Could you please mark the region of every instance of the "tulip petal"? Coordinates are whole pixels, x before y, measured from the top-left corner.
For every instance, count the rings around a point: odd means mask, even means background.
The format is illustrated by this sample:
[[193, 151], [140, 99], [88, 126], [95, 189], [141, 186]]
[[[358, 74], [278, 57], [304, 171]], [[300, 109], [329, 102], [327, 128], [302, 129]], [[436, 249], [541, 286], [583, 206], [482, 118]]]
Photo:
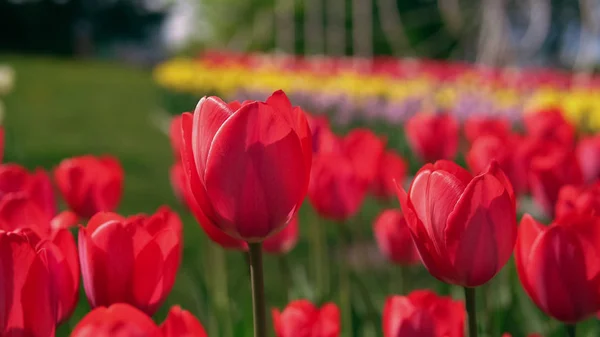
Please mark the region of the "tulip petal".
[[451, 260], [455, 269], [459, 274], [459, 278], [465, 282], [464, 286], [478, 286], [490, 280], [506, 263], [512, 254], [517, 235], [516, 212], [513, 199], [503, 183], [491, 171], [474, 178], [464, 191], [454, 210], [448, 218], [448, 222], [445, 232], [445, 239]]
[[[134, 243], [132, 237], [131, 231], [125, 227], [122, 223], [114, 221], [110, 221], [100, 226], [90, 235], [90, 239], [88, 243], [92, 242], [93, 246], [88, 248], [88, 253], [92, 253], [88, 257], [87, 263], [91, 263], [91, 267], [89, 271], [93, 279], [95, 298], [97, 301], [96, 306], [128, 301], [131, 297], [132, 285], [132, 277], [131, 276], [134, 271]], [[82, 273], [84, 272], [82, 263]]]
[[341, 329], [340, 322], [340, 310], [335, 304], [331, 303], [326, 303], [321, 307], [319, 315], [318, 323], [318, 329], [312, 329], [318, 331], [317, 335], [323, 337], [339, 337]]
[[159, 246], [155, 241], [151, 240], [135, 255], [135, 262], [133, 266], [132, 290], [134, 301], [137, 307], [149, 315], [153, 315], [159, 306], [166, 297], [167, 293], [163, 292], [162, 278], [163, 278], [164, 259]]
[[454, 278], [454, 272], [451, 268], [451, 264], [447, 261], [447, 257], [441, 256], [438, 254], [431, 239], [428, 235], [423, 224], [417, 217], [413, 211], [405, 191], [400, 185], [397, 185], [397, 194], [407, 225], [410, 230], [412, 238], [421, 260], [428, 271], [435, 277], [445, 282], [451, 282]]
[[274, 329], [276, 337], [284, 337], [282, 333], [281, 314], [279, 310], [275, 308], [271, 310], [272, 316], [272, 320], [274, 325]]
[[30, 228], [36, 231], [39, 236], [49, 231], [49, 219], [47, 219], [46, 215], [25, 193], [10, 193], [0, 200], [0, 219], [2, 219], [2, 224], [5, 230], [23, 228]]
[[203, 182], [204, 172], [199, 174], [194, 155], [192, 138], [193, 132], [193, 116], [188, 113], [183, 113], [181, 122], [182, 128], [183, 147], [181, 155], [186, 173], [189, 189], [194, 197], [196, 203], [198, 207], [196, 209], [192, 208], [200, 223], [210, 224], [214, 226], [214, 221], [216, 217], [213, 209], [207, 195], [205, 186]]
[[598, 296], [597, 283], [588, 281], [586, 275], [586, 267], [582, 262], [585, 254], [590, 252], [584, 252], [575, 233], [566, 226], [551, 226], [541, 235], [532, 249], [528, 265], [526, 267], [526, 272], [537, 294], [538, 306], [550, 315], [564, 322], [576, 322], [595, 312], [600, 309], [600, 302]]
[[[52, 289], [48, 282], [41, 282], [41, 280], [48, 280], [50, 276], [43, 259], [44, 253], [34, 257], [29, 264], [29, 268], [24, 280], [20, 295], [20, 301], [22, 306], [23, 324], [27, 331], [24, 335], [35, 337], [45, 337], [54, 335], [56, 320], [57, 319], [56, 306], [53, 299]], [[19, 263], [24, 262], [17, 256]]]
[[198, 174], [202, 182], [205, 175], [206, 168], [206, 164], [208, 160], [208, 155], [216, 134], [219, 129], [228, 118], [234, 113], [227, 104], [217, 97], [212, 96], [202, 98], [197, 105], [193, 115], [192, 142], [192, 146], [193, 156]]
[[297, 135], [283, 118], [274, 112], [270, 106], [257, 102], [244, 106], [225, 122], [215, 137], [208, 160], [205, 179], [207, 192], [213, 206], [220, 218], [218, 226], [230, 235], [250, 241], [262, 239], [287, 223], [299, 208], [302, 196], [306, 193], [309, 173], [305, 168], [302, 148]]
[[545, 230], [545, 226], [544, 226], [533, 219], [529, 214], [525, 214], [521, 220], [518, 232], [518, 237], [515, 249], [515, 262], [519, 278], [523, 287], [528, 295], [531, 297], [534, 302], [538, 303], [537, 294], [534, 290], [531, 282], [526, 271], [526, 266], [528, 266], [532, 247], [533, 247], [536, 241]]
[[409, 198], [414, 210], [416, 217], [423, 223], [424, 228], [431, 240], [438, 255], [445, 250], [445, 241], [444, 234], [448, 217], [455, 207], [466, 186], [458, 177], [444, 170], [421, 170], [414, 179], [409, 190]]
[[[56, 265], [61, 268], [61, 277], [57, 285], [60, 289], [60, 294], [61, 302], [59, 308], [59, 322], [63, 322], [71, 316], [77, 304], [79, 292], [79, 264], [76, 245], [73, 237], [69, 230], [65, 229], [61, 229], [54, 233], [51, 241], [57, 252], [50, 248], [46, 250], [50, 253], [53, 253]], [[54, 268], [49, 270], [54, 274], [58, 271]]]
[[207, 333], [202, 325], [190, 312], [183, 310], [178, 306], [173, 306], [170, 310], [166, 319], [160, 327], [163, 333], [163, 337], [181, 337], [185, 336], [196, 337], [207, 337]]

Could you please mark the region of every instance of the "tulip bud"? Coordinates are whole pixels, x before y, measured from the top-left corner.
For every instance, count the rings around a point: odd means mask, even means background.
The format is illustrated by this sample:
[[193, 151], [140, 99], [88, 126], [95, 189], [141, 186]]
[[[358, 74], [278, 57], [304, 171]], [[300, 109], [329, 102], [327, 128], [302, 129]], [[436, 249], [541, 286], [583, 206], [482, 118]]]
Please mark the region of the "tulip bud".
[[320, 308], [315, 307], [312, 303], [306, 300], [297, 300], [289, 303], [287, 307], [281, 312], [277, 309], [272, 310], [273, 321], [276, 337], [339, 337], [341, 329], [340, 320], [340, 313], [338, 307], [332, 303], [326, 303]]
[[107, 307], [97, 307], [86, 315], [75, 327], [70, 336], [73, 337], [110, 337], [114, 336], [125, 337], [162, 337], [161, 332], [152, 319], [145, 314], [134, 307], [124, 303], [118, 303]]
[[108, 156], [101, 157], [85, 156], [64, 159], [54, 171], [55, 179], [59, 189], [70, 208], [79, 216], [85, 218], [89, 218], [98, 212], [105, 212], [114, 211], [118, 205], [122, 195], [123, 187], [124, 173], [119, 163], [115, 158]]
[[419, 256], [411, 237], [411, 234], [403, 215], [400, 210], [392, 209], [386, 209], [377, 218], [374, 223], [374, 230], [375, 238], [379, 248], [383, 255], [391, 261], [398, 264], [405, 265], [413, 264], [419, 262]]
[[409, 144], [413, 152], [424, 162], [431, 162], [442, 159], [453, 159], [456, 155], [458, 144], [458, 125], [454, 118], [449, 115], [434, 115], [421, 113], [412, 117], [406, 124], [406, 136]]
[[151, 216], [141, 215], [125, 218], [114, 213], [102, 212], [92, 217], [86, 227], [79, 227], [79, 253], [85, 292], [91, 307], [106, 306], [116, 303], [128, 303], [150, 315], [154, 314], [158, 308], [164, 301], [172, 288], [181, 258], [182, 225], [178, 215], [165, 206]]
[[517, 233], [515, 196], [510, 182], [494, 160], [486, 171], [474, 177], [467, 171], [453, 162], [439, 161], [434, 164], [427, 164], [417, 173], [407, 193], [398, 185], [398, 197], [409, 228], [422, 261], [425, 266], [433, 276], [445, 282], [468, 287], [474, 287], [486, 283], [498, 273], [511, 256]]
[[433, 292], [426, 290], [418, 290], [413, 292], [406, 296], [391, 296], [386, 299], [382, 317], [384, 337], [395, 337], [399, 336], [406, 337], [460, 337], [464, 336], [464, 326], [466, 315], [465, 308], [462, 302], [456, 301], [449, 297], [438, 296]]
[[525, 291], [536, 305], [547, 314], [563, 322], [574, 323], [585, 319], [600, 310], [600, 269], [597, 261], [600, 261], [600, 248], [596, 242], [600, 242], [600, 218], [589, 215], [572, 214], [563, 216], [547, 227], [537, 222], [530, 216], [526, 214], [521, 221], [519, 229], [519, 234], [515, 252], [515, 260], [520, 281]]
[[250, 242], [260, 242], [284, 227], [300, 207], [307, 192], [312, 156], [311, 134], [303, 110], [293, 107], [282, 91], [277, 91], [263, 103], [255, 101], [228, 105], [216, 97], [203, 98], [198, 104], [193, 114], [185, 113], [182, 118], [182, 129], [183, 149], [181, 155], [192, 194], [204, 219], [232, 237]]
[[41, 337], [54, 336], [57, 317], [56, 309], [55, 294], [48, 268], [45, 262], [47, 258], [46, 251], [37, 249], [31, 244], [27, 234], [20, 231], [14, 232], [7, 232], [0, 230], [0, 270], [2, 270], [2, 281], [0, 287], [0, 336], [26, 336]]
[[207, 333], [202, 325], [190, 312], [183, 310], [178, 306], [172, 306], [167, 317], [160, 327], [162, 331], [162, 337], [207, 337]]

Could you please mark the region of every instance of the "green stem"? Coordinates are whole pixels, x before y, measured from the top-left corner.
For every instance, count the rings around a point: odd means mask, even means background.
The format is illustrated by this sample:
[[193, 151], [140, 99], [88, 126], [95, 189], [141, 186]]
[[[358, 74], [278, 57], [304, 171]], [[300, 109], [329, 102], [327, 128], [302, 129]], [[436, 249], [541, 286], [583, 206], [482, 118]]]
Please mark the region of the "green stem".
[[279, 269], [280, 269], [282, 279], [281, 280], [285, 286], [286, 290], [286, 294], [288, 302], [291, 300], [292, 296], [292, 290], [293, 288], [292, 281], [289, 264], [288, 263], [286, 258], [285, 255], [279, 255], [278, 258]]
[[212, 245], [213, 247], [214, 264], [213, 281], [213, 285], [216, 289], [215, 294], [215, 306], [220, 313], [221, 321], [221, 326], [223, 330], [223, 336], [227, 337], [231, 337], [233, 334], [231, 321], [229, 316], [231, 312], [229, 305], [228, 284], [228, 276], [227, 263], [225, 251], [222, 247], [216, 245]]
[[576, 335], [576, 325], [574, 324], [565, 324], [565, 327], [566, 333], [568, 337], [575, 337]]
[[[342, 317], [342, 334], [346, 336], [352, 336], [352, 324], [351, 301], [351, 287], [348, 272], [348, 268], [345, 261], [339, 261], [339, 300]], [[341, 258], [344, 259], [343, 252]]]
[[468, 323], [469, 337], [477, 337], [478, 333], [476, 313], [475, 288], [464, 287], [465, 299], [466, 308], [468, 317]]
[[264, 288], [263, 270], [262, 249], [262, 243], [249, 243], [250, 268], [252, 292], [253, 304], [254, 332], [254, 337], [267, 337], [266, 314]]
[[311, 254], [311, 261], [314, 267], [314, 274], [316, 293], [316, 298], [324, 298], [327, 294], [329, 290], [328, 288], [327, 273], [328, 268], [326, 267], [327, 258], [325, 254], [326, 245], [324, 243], [324, 232], [320, 225], [319, 218], [315, 216], [311, 223], [311, 227], [310, 229], [312, 250], [310, 250]]

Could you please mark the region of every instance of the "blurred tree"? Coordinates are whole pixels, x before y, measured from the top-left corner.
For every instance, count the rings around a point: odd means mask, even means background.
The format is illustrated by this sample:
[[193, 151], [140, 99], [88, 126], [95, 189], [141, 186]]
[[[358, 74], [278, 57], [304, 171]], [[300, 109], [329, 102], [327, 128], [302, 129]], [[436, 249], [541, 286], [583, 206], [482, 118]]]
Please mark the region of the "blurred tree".
[[117, 41], [130, 41], [134, 43], [143, 43], [155, 33], [155, 27], [160, 27], [168, 7], [158, 8], [152, 8], [153, 3], [149, 1], [125, 0], [0, 0], [0, 51], [5, 51], [58, 54], [62, 55], [87, 54], [108, 48]]

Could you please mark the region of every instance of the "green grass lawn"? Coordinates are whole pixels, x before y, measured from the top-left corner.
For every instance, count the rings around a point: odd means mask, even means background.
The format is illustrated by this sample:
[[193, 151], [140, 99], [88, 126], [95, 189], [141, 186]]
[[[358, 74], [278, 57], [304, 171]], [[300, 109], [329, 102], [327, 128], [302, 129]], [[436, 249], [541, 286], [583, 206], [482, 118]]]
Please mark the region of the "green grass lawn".
[[[9, 55], [0, 55], [0, 63], [7, 63], [15, 68], [17, 77], [14, 92], [3, 98], [6, 108], [4, 124], [7, 132], [5, 161], [18, 163], [30, 168], [41, 166], [51, 170], [65, 157], [86, 154], [111, 154], [119, 158], [126, 172], [124, 197], [118, 211], [125, 215], [143, 212], [150, 213], [164, 203], [179, 211], [185, 223], [185, 240], [184, 257], [175, 287], [155, 319], [161, 322], [171, 304], [179, 304], [199, 317], [207, 328], [211, 337], [252, 336], [251, 301], [247, 267], [244, 256], [238, 252], [223, 252], [208, 242], [194, 220], [178, 205], [170, 187], [168, 171], [173, 160], [168, 137], [155, 126], [151, 118], [160, 110], [161, 92], [153, 85], [150, 70], [131, 69], [117, 64], [89, 61], [80, 61]], [[400, 283], [399, 268], [387, 264], [378, 257], [371, 234], [371, 221], [382, 206], [368, 199], [360, 214], [348, 224], [355, 236], [350, 250], [341, 250], [336, 224], [319, 221], [309, 207], [304, 207], [300, 217], [301, 239], [298, 245], [286, 258], [266, 257], [266, 285], [268, 306], [282, 307], [291, 298], [306, 297], [315, 301], [338, 301], [336, 273], [339, 256], [352, 256], [353, 265], [365, 287], [352, 285], [351, 309], [354, 320], [353, 329], [359, 331], [355, 336], [377, 336], [378, 319], [367, 321], [368, 296], [380, 316], [386, 294], [420, 288], [435, 288], [438, 292], [461, 297], [461, 292], [432, 279], [422, 267], [415, 267], [403, 271], [404, 282]], [[501, 331], [512, 331], [515, 337], [524, 336], [526, 331], [554, 331], [553, 336], [561, 336], [561, 330], [552, 329], [557, 325], [538, 313], [519, 286], [512, 261], [489, 287], [483, 288], [480, 306], [487, 314], [480, 313], [484, 325], [495, 332], [490, 336], [499, 336]], [[315, 293], [313, 249], [309, 240], [311, 228], [320, 226], [327, 231], [327, 260], [322, 261], [331, 281], [326, 292]], [[71, 321], [59, 330], [58, 336], [67, 336], [70, 329], [89, 309], [82, 290], [80, 304]], [[388, 132], [389, 139], [406, 154], [406, 147], [389, 126], [377, 129]], [[281, 266], [284, 261], [289, 267], [290, 273], [283, 273]], [[222, 268], [222, 261], [227, 261], [227, 268]]]

